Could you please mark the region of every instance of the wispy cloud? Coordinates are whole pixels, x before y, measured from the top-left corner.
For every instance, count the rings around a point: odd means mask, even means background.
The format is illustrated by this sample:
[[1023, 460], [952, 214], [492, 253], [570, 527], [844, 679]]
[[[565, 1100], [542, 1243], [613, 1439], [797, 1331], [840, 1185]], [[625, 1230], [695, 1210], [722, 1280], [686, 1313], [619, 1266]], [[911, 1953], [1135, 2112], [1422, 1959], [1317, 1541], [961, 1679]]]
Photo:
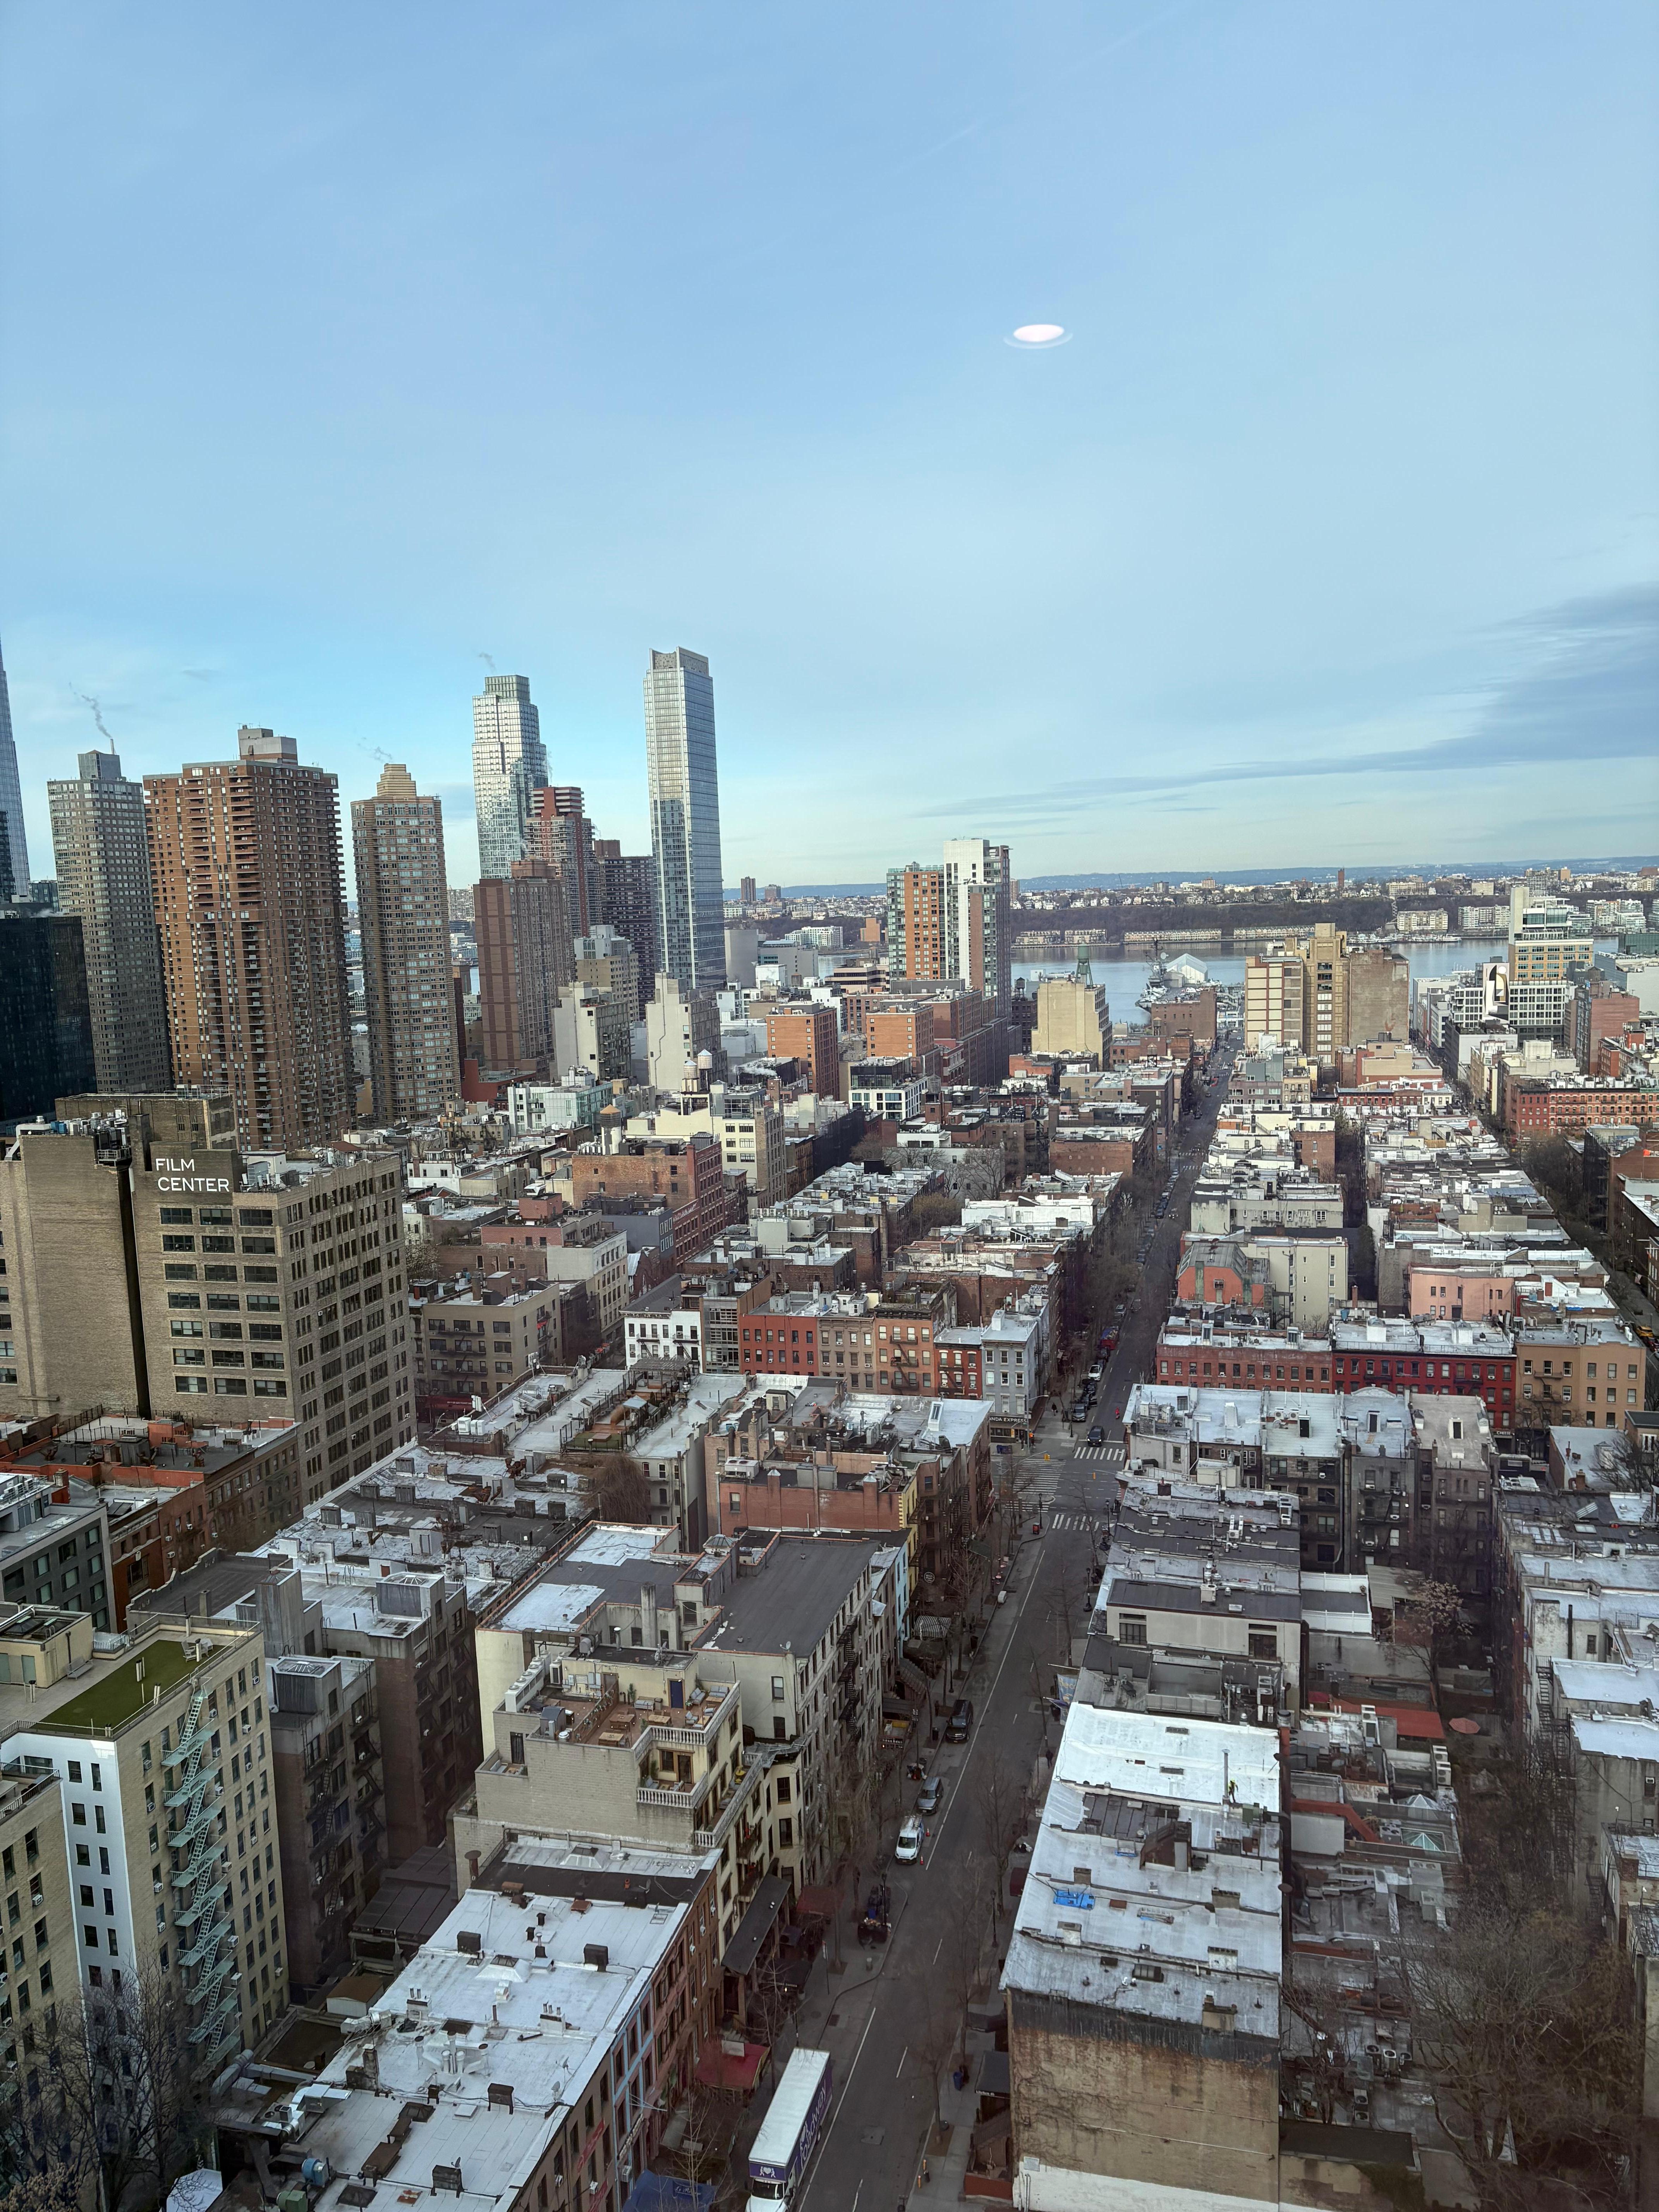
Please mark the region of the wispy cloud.
[[1150, 774], [1087, 779], [924, 808], [921, 818], [978, 811], [1022, 822], [1106, 799], [1148, 798], [1168, 793], [1191, 793], [1220, 785], [1370, 775], [1428, 775], [1653, 757], [1659, 732], [1659, 585], [1642, 585], [1565, 603], [1505, 626], [1530, 665], [1491, 695], [1464, 731], [1426, 745], [1329, 750], [1295, 758], [1245, 758], [1192, 763]]

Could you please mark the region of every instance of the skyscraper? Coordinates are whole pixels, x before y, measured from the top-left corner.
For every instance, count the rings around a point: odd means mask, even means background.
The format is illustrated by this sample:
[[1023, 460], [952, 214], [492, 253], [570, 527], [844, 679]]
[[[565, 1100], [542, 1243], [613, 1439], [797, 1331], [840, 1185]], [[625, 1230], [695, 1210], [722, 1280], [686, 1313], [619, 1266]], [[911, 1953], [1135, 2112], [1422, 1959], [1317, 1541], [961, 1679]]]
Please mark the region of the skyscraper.
[[81, 917], [97, 1088], [105, 1092], [166, 1091], [171, 1083], [164, 992], [141, 785], [123, 776], [117, 754], [94, 750], [78, 756], [78, 778], [51, 781], [47, 786], [60, 911]]
[[648, 784], [661, 969], [679, 984], [683, 993], [725, 987], [724, 907], [713, 689], [707, 659], [684, 649], [653, 653], [644, 683]]
[[342, 861], [336, 776], [298, 762], [295, 741], [264, 728], [241, 727], [235, 761], [187, 764], [179, 773], [146, 777], [147, 829], [175, 1079], [233, 1094], [240, 1141], [246, 1150], [319, 1145], [339, 1134], [355, 1118], [343, 916]]
[[481, 1041], [484, 1066], [493, 1073], [513, 1073], [550, 1067], [556, 1057], [554, 1018], [560, 989], [574, 980], [574, 961], [562, 886], [550, 865], [538, 858], [516, 862], [507, 877], [481, 880], [475, 890], [475, 930], [478, 959]]
[[557, 872], [563, 886], [572, 939], [586, 936], [597, 920], [592, 828], [586, 815], [581, 789], [575, 787], [548, 786], [538, 793], [532, 817], [528, 826], [529, 853], [547, 861]]
[[435, 1115], [459, 1096], [459, 1075], [441, 802], [434, 796], [421, 797], [405, 766], [387, 764], [373, 798], [352, 803], [351, 817], [374, 1112], [381, 1120], [395, 1121]]
[[88, 1089], [94, 1076], [81, 920], [76, 916], [46, 913], [25, 907], [0, 911], [0, 1124], [53, 1113], [57, 1097]]
[[977, 839], [946, 840], [940, 866], [917, 864], [888, 872], [888, 949], [890, 973], [893, 980], [920, 979], [959, 981], [982, 994], [999, 1016], [1006, 1018], [1012, 995], [1009, 848]]
[[1001, 1018], [1008, 1014], [1012, 993], [1012, 935], [1010, 925], [1010, 868], [1008, 848], [978, 839], [947, 839], [943, 849], [946, 974], [982, 992]]
[[659, 963], [660, 932], [657, 921], [654, 863], [652, 854], [623, 854], [617, 839], [594, 839], [594, 868], [598, 923], [610, 926], [629, 942], [638, 963], [641, 1006], [651, 995]]
[[473, 771], [481, 878], [507, 878], [513, 865], [532, 851], [529, 826], [536, 807], [536, 794], [548, 784], [546, 757], [540, 736], [538, 715], [524, 676], [489, 676], [483, 693], [474, 699]]
[[3, 661], [0, 657], [0, 815], [4, 816], [4, 830], [9, 848], [13, 895], [19, 899], [28, 899], [31, 881], [23, 822], [21, 786]]

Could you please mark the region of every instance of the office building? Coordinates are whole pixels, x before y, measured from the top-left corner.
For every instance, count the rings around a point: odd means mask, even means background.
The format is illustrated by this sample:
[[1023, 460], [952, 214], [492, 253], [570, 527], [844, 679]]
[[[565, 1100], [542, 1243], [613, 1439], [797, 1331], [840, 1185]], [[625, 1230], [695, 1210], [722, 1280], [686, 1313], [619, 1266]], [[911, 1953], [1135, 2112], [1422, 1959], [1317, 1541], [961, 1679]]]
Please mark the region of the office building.
[[241, 727], [235, 761], [197, 763], [145, 780], [147, 825], [175, 1079], [234, 1097], [240, 1142], [248, 1149], [324, 1144], [350, 1126], [355, 1115], [343, 930], [342, 861], [336, 776], [300, 763], [295, 741], [264, 728]]
[[23, 817], [21, 793], [3, 659], [0, 658], [0, 817], [3, 817], [4, 859], [0, 859], [0, 876], [9, 867], [10, 896], [27, 899], [32, 887]]
[[514, 863], [526, 858], [533, 851], [530, 826], [548, 778], [538, 714], [525, 677], [491, 675], [483, 694], [474, 698], [473, 775], [481, 878], [507, 878]]
[[141, 784], [124, 777], [117, 754], [94, 750], [79, 755], [77, 779], [52, 780], [47, 786], [60, 912], [80, 918], [97, 1086], [102, 1091], [163, 1091], [171, 1080], [165, 1001]]
[[52, 1113], [53, 1101], [61, 1092], [91, 1089], [96, 1079], [81, 918], [21, 907], [0, 908], [0, 1126]]
[[436, 796], [421, 796], [405, 767], [389, 763], [382, 771], [374, 798], [352, 803], [351, 815], [374, 1109], [380, 1121], [394, 1122], [429, 1118], [444, 1111], [459, 1095], [459, 1053], [455, 1022], [441, 805]]
[[499, 1073], [550, 1073], [555, 1054], [555, 1009], [561, 988], [574, 980], [574, 963], [563, 888], [555, 871], [544, 859], [515, 860], [506, 876], [482, 879], [475, 889], [475, 906], [483, 1059], [486, 1068]]
[[[228, 1139], [183, 1148], [156, 1137], [140, 1099], [97, 1120], [31, 1135], [0, 1162], [0, 1231], [6, 1238], [9, 1354], [1, 1369], [0, 1413], [60, 1415], [93, 1406], [176, 1422], [298, 1422], [302, 1496], [315, 1496], [413, 1434], [399, 1158], [383, 1152], [242, 1155]], [[177, 1124], [170, 1097], [155, 1101], [161, 1128]]]
[[706, 658], [682, 648], [653, 653], [644, 683], [647, 770], [661, 969], [687, 994], [725, 986], [724, 908], [713, 686]]
[[[128, 2020], [140, 2035], [152, 1997], [185, 2008], [191, 2071], [207, 2078], [269, 2030], [288, 2001], [283, 1892], [267, 1728], [263, 1715], [264, 1642], [258, 1628], [214, 1623], [161, 1623], [115, 1654], [95, 1653], [55, 1680], [0, 1686], [0, 1719], [9, 1759], [25, 1774], [57, 1777], [70, 1879], [79, 1898], [74, 1948], [83, 2002], [108, 2008], [118, 2038]], [[119, 2069], [112, 2073], [109, 2094], [123, 2094]]]
[[617, 840], [594, 839], [595, 922], [611, 927], [631, 945], [639, 965], [641, 1005], [650, 996], [658, 967], [660, 933], [657, 915], [654, 862], [651, 854], [624, 855]]

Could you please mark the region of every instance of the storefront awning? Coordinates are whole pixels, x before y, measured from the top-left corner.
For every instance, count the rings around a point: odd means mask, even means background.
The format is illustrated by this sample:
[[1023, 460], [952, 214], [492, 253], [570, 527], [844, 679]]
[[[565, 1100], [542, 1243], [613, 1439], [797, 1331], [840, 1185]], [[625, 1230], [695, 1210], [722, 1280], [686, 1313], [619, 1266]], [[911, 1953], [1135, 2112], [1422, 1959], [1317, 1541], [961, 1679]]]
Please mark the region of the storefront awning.
[[744, 2041], [738, 2048], [726, 2049], [727, 2040], [736, 2045], [737, 2039], [723, 2039], [706, 2043], [697, 2060], [694, 2075], [700, 2083], [712, 2089], [737, 2092], [745, 2094], [752, 2091], [769, 2051], [767, 2045]]

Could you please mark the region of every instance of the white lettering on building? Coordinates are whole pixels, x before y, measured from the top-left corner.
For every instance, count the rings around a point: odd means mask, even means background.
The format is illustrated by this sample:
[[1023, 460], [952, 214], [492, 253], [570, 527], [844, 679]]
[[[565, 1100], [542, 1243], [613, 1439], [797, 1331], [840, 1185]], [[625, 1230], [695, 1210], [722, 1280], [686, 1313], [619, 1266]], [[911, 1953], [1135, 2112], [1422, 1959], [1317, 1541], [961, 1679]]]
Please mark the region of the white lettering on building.
[[197, 1176], [195, 1158], [173, 1158], [157, 1156], [155, 1181], [157, 1190], [173, 1192], [198, 1192], [230, 1194], [232, 1185], [229, 1178]]

